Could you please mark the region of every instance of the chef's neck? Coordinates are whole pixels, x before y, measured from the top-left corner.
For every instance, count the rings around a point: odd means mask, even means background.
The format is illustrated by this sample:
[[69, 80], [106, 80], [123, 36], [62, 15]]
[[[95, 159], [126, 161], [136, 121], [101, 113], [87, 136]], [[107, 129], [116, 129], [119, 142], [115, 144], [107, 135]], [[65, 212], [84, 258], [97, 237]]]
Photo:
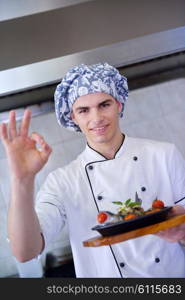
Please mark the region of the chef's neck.
[[115, 155], [123, 143], [125, 138], [125, 136], [123, 133], [119, 132], [113, 137], [112, 137], [110, 141], [99, 143], [93, 143], [92, 141], [88, 141], [88, 144], [90, 147], [91, 148], [99, 153], [108, 159], [112, 159], [116, 156]]

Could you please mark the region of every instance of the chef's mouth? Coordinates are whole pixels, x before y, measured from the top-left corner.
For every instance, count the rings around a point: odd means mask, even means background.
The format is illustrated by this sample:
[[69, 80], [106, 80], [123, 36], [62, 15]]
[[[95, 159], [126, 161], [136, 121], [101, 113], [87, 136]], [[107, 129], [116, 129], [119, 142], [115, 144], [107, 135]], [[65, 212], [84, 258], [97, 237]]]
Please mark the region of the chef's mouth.
[[98, 126], [90, 129], [90, 131], [92, 131], [98, 134], [99, 132], [100, 134], [105, 132], [108, 126], [109, 125], [104, 125], [102, 126]]

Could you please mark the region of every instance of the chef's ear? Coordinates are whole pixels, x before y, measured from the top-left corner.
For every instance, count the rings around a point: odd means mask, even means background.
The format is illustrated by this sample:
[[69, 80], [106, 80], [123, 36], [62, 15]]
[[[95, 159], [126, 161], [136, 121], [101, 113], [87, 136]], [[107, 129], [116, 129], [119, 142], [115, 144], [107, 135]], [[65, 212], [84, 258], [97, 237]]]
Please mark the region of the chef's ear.
[[77, 125], [78, 125], [77, 120], [76, 120], [74, 112], [72, 110], [71, 114], [71, 118], [73, 122]]
[[122, 105], [123, 105], [120, 101], [116, 100], [118, 107], [118, 112], [120, 113], [122, 110]]

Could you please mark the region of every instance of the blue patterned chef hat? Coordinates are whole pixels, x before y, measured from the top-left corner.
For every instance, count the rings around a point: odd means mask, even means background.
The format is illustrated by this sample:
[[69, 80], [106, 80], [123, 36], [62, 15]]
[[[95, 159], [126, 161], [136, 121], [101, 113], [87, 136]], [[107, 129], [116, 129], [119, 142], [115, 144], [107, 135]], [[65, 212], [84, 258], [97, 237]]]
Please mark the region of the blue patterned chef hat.
[[60, 125], [62, 125], [68, 129], [75, 131], [81, 131], [78, 125], [73, 122], [71, 117], [72, 107], [75, 101], [81, 96], [93, 93], [101, 92], [106, 93], [110, 95], [117, 100], [122, 103], [122, 110], [120, 114], [121, 118], [123, 115], [124, 106], [125, 102], [128, 97], [128, 90], [127, 79], [119, 73], [117, 69], [107, 63], [97, 63], [99, 64], [89, 65], [82, 64], [70, 69], [61, 82], [57, 87], [54, 94], [55, 104], [55, 108], [57, 119]]

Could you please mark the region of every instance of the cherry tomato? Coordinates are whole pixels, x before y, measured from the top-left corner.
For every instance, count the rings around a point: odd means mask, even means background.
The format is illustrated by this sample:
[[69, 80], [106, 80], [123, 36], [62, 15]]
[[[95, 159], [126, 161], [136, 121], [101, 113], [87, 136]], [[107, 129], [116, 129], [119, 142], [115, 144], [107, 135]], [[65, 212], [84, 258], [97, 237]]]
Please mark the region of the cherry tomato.
[[101, 212], [97, 215], [97, 219], [98, 223], [102, 223], [101, 224], [105, 222], [106, 221], [108, 217], [106, 213], [105, 212]]
[[154, 200], [152, 204], [152, 208], [164, 208], [164, 202], [160, 200]]

